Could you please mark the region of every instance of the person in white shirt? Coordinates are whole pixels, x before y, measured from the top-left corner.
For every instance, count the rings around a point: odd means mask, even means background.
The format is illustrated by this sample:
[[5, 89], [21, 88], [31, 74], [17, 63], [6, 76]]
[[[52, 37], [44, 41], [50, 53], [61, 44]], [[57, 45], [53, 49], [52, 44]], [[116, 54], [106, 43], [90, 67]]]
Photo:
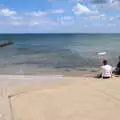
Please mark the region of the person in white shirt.
[[99, 78], [102, 77], [104, 79], [111, 78], [112, 76], [112, 66], [108, 65], [108, 61], [107, 60], [103, 60], [103, 66], [101, 66], [101, 71], [100, 69], [101, 74], [100, 74]]

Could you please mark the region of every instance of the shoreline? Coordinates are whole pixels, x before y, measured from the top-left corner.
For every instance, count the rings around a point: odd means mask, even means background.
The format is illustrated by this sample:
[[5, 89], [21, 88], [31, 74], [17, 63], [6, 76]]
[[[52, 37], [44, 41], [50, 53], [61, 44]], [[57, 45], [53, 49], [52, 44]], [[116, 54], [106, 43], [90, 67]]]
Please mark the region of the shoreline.
[[20, 68], [20, 70], [16, 72], [14, 71], [9, 71], [3, 72], [5, 71], [0, 70], [0, 75], [21, 75], [30, 76], [28, 75], [35, 76], [39, 76], [43, 75], [41, 76], [46, 75], [54, 75], [69, 76], [78, 76], [78, 77], [82, 76], [86, 77], [84, 76], [89, 77], [87, 76], [95, 77], [93, 76], [97, 73], [97, 69], [96, 71], [86, 71], [70, 69], [71, 70], [64, 70], [50, 69], [39, 69], [39, 71], [37, 71], [37, 70], [33, 72], [34, 71], [28, 71], [30, 70], [26, 71], [22, 70]]

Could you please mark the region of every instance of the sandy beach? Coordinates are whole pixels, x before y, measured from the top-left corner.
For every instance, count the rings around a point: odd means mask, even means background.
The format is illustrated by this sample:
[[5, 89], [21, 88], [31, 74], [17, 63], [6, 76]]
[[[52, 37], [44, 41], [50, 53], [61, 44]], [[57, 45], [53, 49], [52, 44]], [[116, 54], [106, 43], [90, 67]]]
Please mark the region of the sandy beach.
[[118, 77], [114, 77], [110, 79], [98, 79], [93, 77], [87, 76], [89, 77], [81, 76], [83, 77], [78, 76], [62, 75], [48, 75], [34, 76], [12, 75], [1, 75], [0, 78], [0, 120], [112, 120], [114, 119], [119, 120], [120, 118], [120, 93], [119, 95], [120, 87], [120, 78]]

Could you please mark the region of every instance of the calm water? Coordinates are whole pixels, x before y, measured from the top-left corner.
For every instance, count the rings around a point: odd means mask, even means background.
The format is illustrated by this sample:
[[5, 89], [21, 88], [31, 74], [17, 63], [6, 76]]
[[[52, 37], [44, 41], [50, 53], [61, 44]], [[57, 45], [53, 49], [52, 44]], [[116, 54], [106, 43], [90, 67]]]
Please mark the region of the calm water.
[[103, 52], [103, 51], [107, 52], [107, 55], [103, 57], [108, 58], [110, 65], [111, 63], [114, 67], [115, 66], [117, 62], [117, 58], [120, 54], [120, 34], [0, 34], [0, 43], [2, 43], [6, 40], [11, 40], [15, 43], [14, 44], [0, 49], [0, 73], [11, 74], [38, 74], [48, 72], [62, 71], [66, 71], [68, 72], [73, 70], [78, 71], [96, 71], [101, 63], [102, 58], [103, 56], [99, 56], [95, 53], [98, 52]]

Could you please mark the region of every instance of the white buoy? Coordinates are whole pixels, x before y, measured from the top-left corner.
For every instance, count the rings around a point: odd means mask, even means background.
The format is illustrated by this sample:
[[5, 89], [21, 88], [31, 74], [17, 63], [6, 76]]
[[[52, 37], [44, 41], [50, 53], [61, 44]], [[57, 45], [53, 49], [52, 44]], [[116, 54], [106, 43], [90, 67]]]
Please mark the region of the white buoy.
[[105, 51], [101, 52], [96, 52], [96, 53], [98, 56], [99, 60], [102, 60], [107, 59], [107, 52]]
[[97, 55], [106, 55], [108, 53], [106, 52], [97, 52]]

